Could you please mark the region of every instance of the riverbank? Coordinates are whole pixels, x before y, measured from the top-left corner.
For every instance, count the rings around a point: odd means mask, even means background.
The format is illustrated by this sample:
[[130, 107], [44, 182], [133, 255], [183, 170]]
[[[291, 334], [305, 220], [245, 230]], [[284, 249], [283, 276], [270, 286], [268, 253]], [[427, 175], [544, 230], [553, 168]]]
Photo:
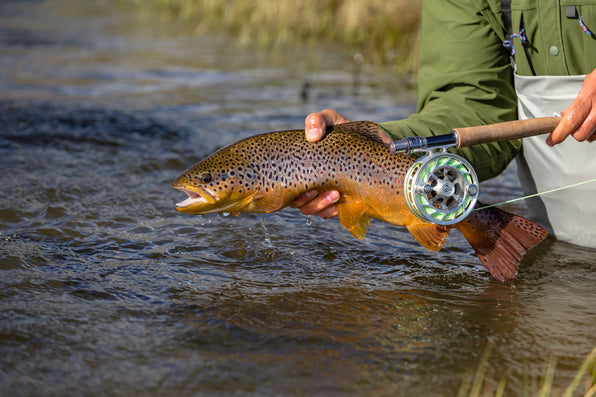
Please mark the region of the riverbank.
[[[364, 2], [357, 0], [336, 1], [330, 0], [306, 0], [299, 2], [283, 2], [232, 0], [225, 2], [214, 0], [195, 1], [173, 0], [151, 0], [149, 9], [159, 13], [163, 18], [174, 19], [193, 35], [218, 34], [223, 33], [233, 36], [243, 45], [257, 45], [274, 50], [297, 45], [321, 45], [361, 54], [366, 62], [404, 74], [415, 73], [417, 67], [421, 0], [410, 1], [402, 0], [390, 2], [375, 0]], [[147, 10], [147, 3], [135, 0], [137, 7]]]

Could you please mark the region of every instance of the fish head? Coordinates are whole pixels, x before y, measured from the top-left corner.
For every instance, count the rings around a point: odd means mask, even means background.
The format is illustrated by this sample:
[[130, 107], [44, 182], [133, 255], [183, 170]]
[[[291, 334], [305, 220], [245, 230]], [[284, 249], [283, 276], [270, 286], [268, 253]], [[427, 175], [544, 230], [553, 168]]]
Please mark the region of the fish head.
[[251, 200], [258, 192], [259, 173], [239, 155], [224, 152], [216, 152], [215, 154], [197, 163], [188, 169], [173, 182], [173, 187], [189, 195], [187, 199], [176, 204], [176, 210], [183, 213], [192, 214], [200, 214], [232, 212], [241, 212], [249, 205]]

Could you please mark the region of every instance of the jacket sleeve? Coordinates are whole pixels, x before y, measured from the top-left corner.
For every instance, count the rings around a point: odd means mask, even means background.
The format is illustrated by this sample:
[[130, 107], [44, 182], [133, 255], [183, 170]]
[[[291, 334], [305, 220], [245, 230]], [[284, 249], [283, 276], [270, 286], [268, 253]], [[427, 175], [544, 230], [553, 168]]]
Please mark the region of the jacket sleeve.
[[[512, 69], [506, 49], [502, 45], [503, 28], [500, 16], [500, 4], [489, 5], [486, 0], [423, 0], [422, 12], [420, 63], [418, 81], [418, 111], [406, 119], [382, 123], [381, 128], [394, 139], [410, 136], [428, 136], [446, 134], [453, 128], [480, 125], [512, 120], [516, 118], [516, 96], [513, 84]], [[461, 149], [456, 152], [471, 162], [481, 181], [498, 175], [516, 155], [521, 145], [520, 140], [486, 144]]]

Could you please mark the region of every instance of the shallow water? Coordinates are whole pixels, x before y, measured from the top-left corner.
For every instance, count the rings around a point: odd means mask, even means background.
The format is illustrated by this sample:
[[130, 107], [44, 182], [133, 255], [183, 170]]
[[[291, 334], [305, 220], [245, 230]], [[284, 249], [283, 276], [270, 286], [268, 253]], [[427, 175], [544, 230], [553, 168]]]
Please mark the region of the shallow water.
[[[108, 3], [13, 1], [0, 4], [0, 323], [0, 395], [18, 395], [454, 395], [476, 366], [486, 345], [494, 344], [488, 370], [488, 379], [506, 378], [509, 395], [521, 395], [525, 379], [542, 375], [551, 357], [558, 357], [554, 388], [564, 388], [596, 341], [596, 251], [548, 239], [528, 255], [515, 282], [502, 284], [491, 279], [461, 235], [454, 233], [440, 253], [422, 249], [404, 229], [373, 221], [365, 241], [354, 240], [335, 220], [308, 219], [291, 209], [268, 215], [192, 217], [175, 212], [172, 205], [184, 197], [169, 186], [183, 169], [217, 148], [257, 132], [301, 127], [304, 114], [327, 107], [336, 108], [355, 119], [388, 120], [412, 113], [414, 99], [388, 77], [365, 70], [354, 88], [353, 68], [344, 54], [314, 50], [278, 53], [273, 60], [267, 51], [239, 47], [232, 41], [211, 37], [190, 38]], [[482, 186], [482, 201], [496, 202], [522, 195], [513, 168]], [[508, 206], [509, 211], [525, 214], [523, 202]], [[305, 99], [302, 92], [306, 81], [311, 87]]]

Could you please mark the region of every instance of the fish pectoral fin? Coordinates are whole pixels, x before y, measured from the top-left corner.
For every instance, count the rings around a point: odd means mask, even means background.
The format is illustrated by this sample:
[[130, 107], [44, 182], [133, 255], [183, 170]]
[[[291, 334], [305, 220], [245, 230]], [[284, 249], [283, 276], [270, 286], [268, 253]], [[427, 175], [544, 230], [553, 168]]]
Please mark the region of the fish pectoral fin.
[[284, 196], [282, 193], [281, 189], [273, 189], [268, 192], [264, 193], [260, 193], [253, 197], [252, 202], [253, 204], [268, 213], [280, 210], [284, 207]]
[[433, 251], [438, 251], [442, 248], [444, 244], [450, 229], [444, 226], [421, 221], [408, 224], [405, 226], [408, 230], [417, 241], [424, 247]]
[[365, 206], [362, 202], [347, 200], [343, 200], [337, 203], [339, 221], [353, 236], [359, 239], [363, 239], [365, 236], [370, 223], [370, 217], [365, 214]]

